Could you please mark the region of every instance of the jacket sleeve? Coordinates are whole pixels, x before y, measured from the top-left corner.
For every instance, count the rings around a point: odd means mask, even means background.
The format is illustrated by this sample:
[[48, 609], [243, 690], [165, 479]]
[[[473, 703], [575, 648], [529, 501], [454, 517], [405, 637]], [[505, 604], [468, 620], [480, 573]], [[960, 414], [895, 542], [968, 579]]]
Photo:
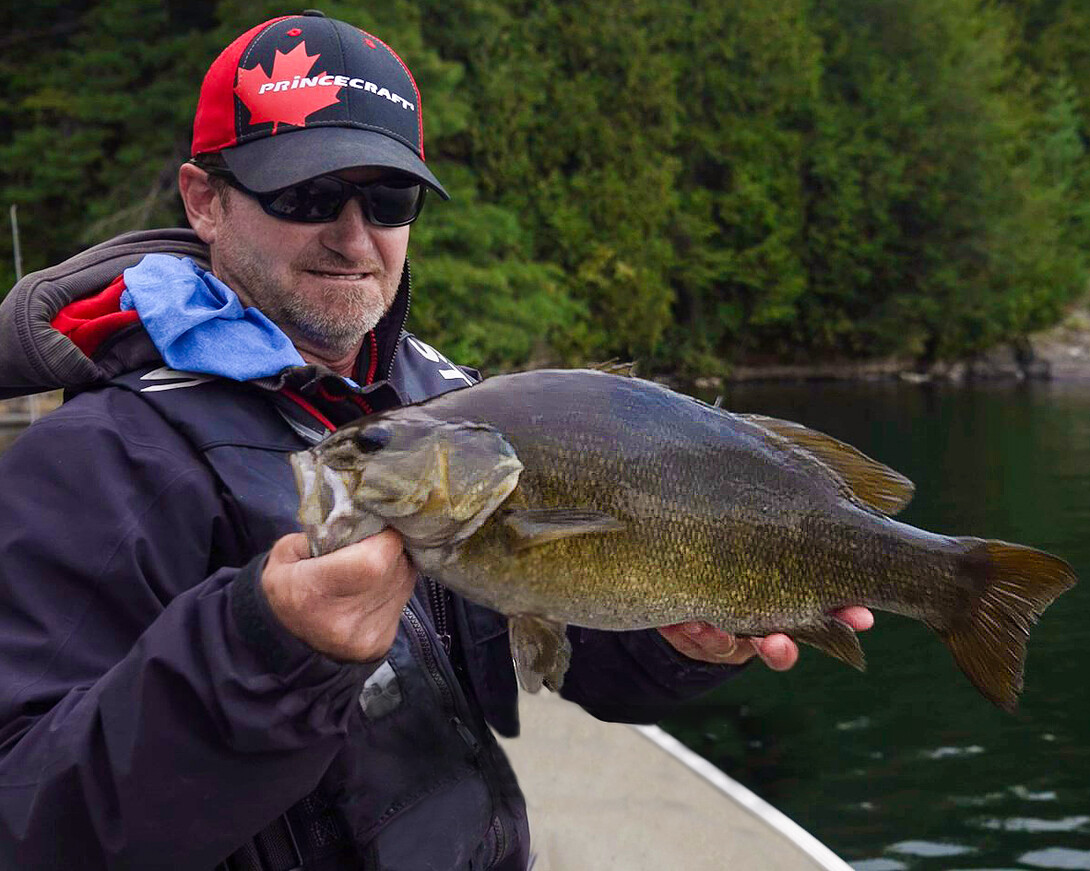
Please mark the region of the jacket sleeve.
[[151, 413], [136, 416], [121, 397], [118, 407], [80, 406], [78, 399], [31, 427], [0, 459], [0, 845], [0, 868], [211, 868], [314, 787], [343, 742], [367, 668], [334, 663], [295, 639], [271, 617], [257, 587], [261, 558], [241, 567], [212, 568], [230, 525], [211, 473], [176, 433]]
[[656, 629], [624, 632], [608, 632], [569, 626], [568, 635], [573, 647], [572, 662], [561, 689], [562, 697], [579, 704], [596, 718], [613, 722], [653, 723], [672, 713], [680, 704], [715, 688], [748, 667], [705, 663], [688, 658], [671, 646]]

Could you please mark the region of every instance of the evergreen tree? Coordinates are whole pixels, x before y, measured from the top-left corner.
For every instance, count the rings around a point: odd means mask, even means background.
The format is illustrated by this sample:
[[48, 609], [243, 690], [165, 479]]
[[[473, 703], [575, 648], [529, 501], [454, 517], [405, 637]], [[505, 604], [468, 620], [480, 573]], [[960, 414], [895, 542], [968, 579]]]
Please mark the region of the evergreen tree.
[[[421, 85], [429, 161], [456, 199], [430, 205], [414, 231], [410, 252], [418, 269], [413, 325], [464, 360], [494, 369], [625, 356], [684, 373], [719, 372], [732, 361], [914, 355], [926, 362], [972, 352], [1052, 323], [1086, 288], [1090, 198], [1090, 13], [1079, 0], [700, 0], [681, 5], [642, 0], [526, 3], [522, 0], [398, 0], [366, 7], [339, 0], [323, 10], [374, 32], [400, 51]], [[216, 51], [255, 22], [284, 12], [277, 3], [234, 0], [45, 0], [0, 14], [0, 187], [3, 209], [18, 203], [26, 269], [39, 268], [125, 229], [183, 222], [175, 188], [177, 164], [186, 158], [198, 83]], [[12, 282], [10, 234], [0, 238], [4, 287]]]

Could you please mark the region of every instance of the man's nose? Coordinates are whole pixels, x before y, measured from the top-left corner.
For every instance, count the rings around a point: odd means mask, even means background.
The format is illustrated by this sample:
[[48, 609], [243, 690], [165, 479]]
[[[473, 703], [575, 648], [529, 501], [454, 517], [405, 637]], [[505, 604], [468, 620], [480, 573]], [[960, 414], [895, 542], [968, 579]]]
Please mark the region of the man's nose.
[[322, 234], [323, 245], [347, 259], [356, 262], [374, 258], [377, 251], [373, 234], [379, 230], [366, 219], [358, 197], [353, 197], [345, 204], [336, 220], [326, 225]]

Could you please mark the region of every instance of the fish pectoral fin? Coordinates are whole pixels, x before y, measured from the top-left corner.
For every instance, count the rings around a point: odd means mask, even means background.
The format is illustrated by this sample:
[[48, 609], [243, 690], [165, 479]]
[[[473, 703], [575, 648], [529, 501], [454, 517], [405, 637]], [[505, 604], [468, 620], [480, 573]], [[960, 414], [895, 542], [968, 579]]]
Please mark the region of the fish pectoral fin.
[[887, 515], [895, 515], [911, 501], [915, 489], [912, 481], [898, 472], [864, 454], [854, 447], [825, 434], [794, 422], [759, 415], [743, 414], [739, 416], [772, 432], [810, 453], [839, 476], [861, 502]]
[[796, 640], [811, 645], [861, 671], [865, 671], [865, 657], [855, 632], [847, 623], [830, 616], [818, 623], [807, 625], [793, 630], [789, 633]]
[[505, 513], [502, 522], [513, 535], [515, 549], [520, 550], [563, 539], [577, 536], [619, 532], [626, 529], [626, 524], [607, 514], [591, 509], [559, 508], [555, 509], [518, 509]]
[[509, 631], [512, 656], [519, 684], [526, 692], [537, 693], [543, 685], [553, 692], [559, 691], [571, 660], [572, 648], [566, 634], [566, 624], [535, 616], [522, 614], [512, 616], [509, 621]]

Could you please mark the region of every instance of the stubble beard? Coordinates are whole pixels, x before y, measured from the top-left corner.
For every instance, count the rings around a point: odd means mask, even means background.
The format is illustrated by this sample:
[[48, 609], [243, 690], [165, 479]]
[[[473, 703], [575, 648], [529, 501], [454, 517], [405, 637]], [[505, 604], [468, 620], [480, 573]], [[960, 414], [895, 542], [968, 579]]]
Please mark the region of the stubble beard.
[[387, 299], [392, 300], [397, 285], [389, 286], [389, 276], [381, 275], [382, 294], [377, 294], [375, 290], [356, 286], [324, 288], [319, 299], [279, 289], [273, 307], [276, 313], [264, 312], [290, 336], [296, 336], [313, 345], [317, 345], [336, 355], [346, 354], [358, 347], [367, 333], [376, 326], [388, 307]]
[[303, 269], [310, 270], [370, 273], [375, 281], [366, 286], [331, 279], [319, 294], [300, 294], [289, 278], [272, 275], [255, 255], [238, 259], [233, 264], [226, 282], [238, 293], [245, 303], [256, 307], [279, 327], [294, 343], [319, 348], [332, 356], [342, 356], [358, 348], [368, 332], [375, 327], [396, 295], [401, 276], [387, 273], [380, 262], [359, 264], [331, 263], [305, 263]]

